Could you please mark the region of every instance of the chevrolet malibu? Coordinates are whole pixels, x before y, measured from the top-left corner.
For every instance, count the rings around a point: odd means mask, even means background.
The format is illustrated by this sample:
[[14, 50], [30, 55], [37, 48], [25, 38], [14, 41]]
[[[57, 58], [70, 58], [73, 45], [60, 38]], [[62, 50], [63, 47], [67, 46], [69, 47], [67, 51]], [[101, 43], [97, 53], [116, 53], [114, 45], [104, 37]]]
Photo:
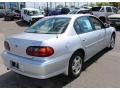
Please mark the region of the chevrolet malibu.
[[78, 14], [80, 15], [62, 15], [45, 17], [37, 22], [22, 33], [7, 37], [4, 43], [5, 49], [5, 50], [2, 55], [3, 59], [4, 59], [4, 63], [7, 68], [17, 73], [27, 76], [40, 79], [44, 79], [52, 77], [60, 74], [64, 74], [72, 78], [75, 78], [79, 76], [81, 72], [83, 66], [86, 61], [97, 53], [104, 49], [105, 48], [113, 49], [115, 44], [115, 36], [116, 38], [115, 28], [111, 27], [107, 24], [103, 24], [99, 19], [92, 15], [82, 14]]

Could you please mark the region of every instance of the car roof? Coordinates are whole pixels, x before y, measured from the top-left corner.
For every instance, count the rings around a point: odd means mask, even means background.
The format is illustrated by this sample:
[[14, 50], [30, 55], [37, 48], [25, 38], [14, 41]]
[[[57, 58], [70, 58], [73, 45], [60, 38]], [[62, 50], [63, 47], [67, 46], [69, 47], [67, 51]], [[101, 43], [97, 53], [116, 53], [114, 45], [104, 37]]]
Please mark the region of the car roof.
[[60, 17], [71, 18], [75, 18], [83, 16], [92, 16], [94, 15], [86, 14], [68, 14], [66, 15], [61, 15], [49, 16], [47, 17]]

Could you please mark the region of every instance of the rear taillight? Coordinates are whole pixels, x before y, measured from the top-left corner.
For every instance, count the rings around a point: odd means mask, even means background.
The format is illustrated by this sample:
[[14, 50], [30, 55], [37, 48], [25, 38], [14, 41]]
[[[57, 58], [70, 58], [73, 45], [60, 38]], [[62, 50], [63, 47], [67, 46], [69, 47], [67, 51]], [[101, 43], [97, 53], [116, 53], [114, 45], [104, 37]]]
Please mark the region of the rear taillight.
[[9, 51], [10, 51], [10, 47], [8, 42], [6, 41], [5, 40], [4, 45], [5, 49]]
[[38, 47], [40, 46], [31, 46], [29, 47], [28, 47], [26, 51], [27, 55], [41, 57], [46, 57], [50, 56], [54, 54], [54, 49], [52, 47], [44, 46], [40, 47], [42, 46]]

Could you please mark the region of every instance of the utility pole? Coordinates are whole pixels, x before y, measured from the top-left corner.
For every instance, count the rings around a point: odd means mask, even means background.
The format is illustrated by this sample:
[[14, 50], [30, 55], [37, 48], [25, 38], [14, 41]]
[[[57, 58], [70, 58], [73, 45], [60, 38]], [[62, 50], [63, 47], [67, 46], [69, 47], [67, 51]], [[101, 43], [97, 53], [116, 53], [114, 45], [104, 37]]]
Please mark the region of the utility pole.
[[75, 6], [75, 1], [74, 3], [74, 8]]
[[77, 2], [78, 4], [78, 8], [79, 6], [79, 2]]
[[50, 2], [50, 7], [52, 10], [52, 2]]
[[6, 14], [6, 2], [4, 2], [4, 8]]
[[35, 7], [35, 1], [34, 3], [34, 9]]
[[65, 8], [66, 6], [66, 1], [65, 3]]
[[46, 3], [47, 5], [47, 7], [45, 12], [47, 17], [48, 15], [48, 2]]
[[55, 3], [55, 9], [56, 7], [56, 1]]

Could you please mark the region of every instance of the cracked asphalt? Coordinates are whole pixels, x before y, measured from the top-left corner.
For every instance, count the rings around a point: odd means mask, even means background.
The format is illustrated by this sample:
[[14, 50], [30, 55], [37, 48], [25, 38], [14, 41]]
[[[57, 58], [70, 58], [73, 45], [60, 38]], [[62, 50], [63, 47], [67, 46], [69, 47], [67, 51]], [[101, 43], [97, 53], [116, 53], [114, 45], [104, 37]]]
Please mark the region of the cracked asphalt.
[[[103, 50], [88, 61], [85, 64], [84, 69], [80, 76], [79, 77], [75, 79], [71, 79], [63, 75], [59, 75], [48, 79], [43, 80], [31, 78], [14, 73], [13, 71], [7, 70], [3, 63], [1, 56], [0, 57], [0, 87], [2, 88], [7, 87], [5, 88], [10, 87], [27, 88], [27, 87], [31, 88], [35, 87], [42, 88], [51, 88], [49, 87], [56, 88], [62, 88], [60, 87], [67, 88], [105, 88], [110, 88], [114, 87], [115, 88], [120, 87], [120, 31], [118, 30], [117, 29], [116, 45], [114, 49], [109, 51], [105, 49], [106, 50]], [[1, 17], [0, 22], [0, 54], [3, 52], [4, 48], [3, 44], [5, 37], [13, 34], [22, 32], [28, 27], [30, 27], [24, 22], [22, 22], [18, 20], [12, 21], [4, 21]]]

